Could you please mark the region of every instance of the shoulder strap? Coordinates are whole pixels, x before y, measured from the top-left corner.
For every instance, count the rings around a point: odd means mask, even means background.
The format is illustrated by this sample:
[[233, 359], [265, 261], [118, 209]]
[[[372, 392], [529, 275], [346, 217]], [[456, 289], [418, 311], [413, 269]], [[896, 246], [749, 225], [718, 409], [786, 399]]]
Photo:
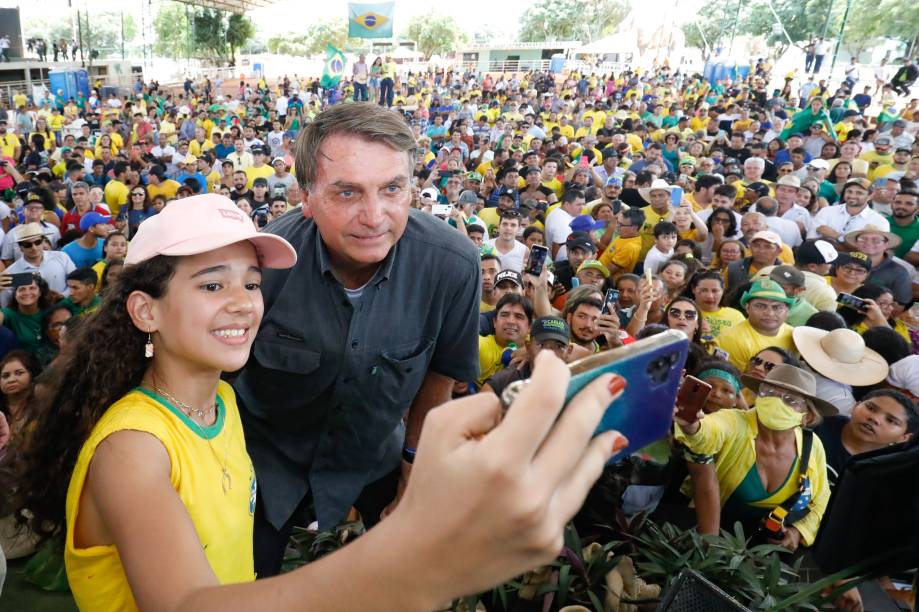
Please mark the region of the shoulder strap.
[[809, 509], [792, 513], [792, 509], [798, 501], [803, 493], [809, 458], [813, 444], [814, 431], [807, 429], [803, 429], [802, 434], [802, 449], [799, 463], [798, 476], [798, 481], [799, 485], [797, 490], [783, 502], [779, 506], [788, 511], [788, 517], [785, 524], [792, 524], [808, 513]]

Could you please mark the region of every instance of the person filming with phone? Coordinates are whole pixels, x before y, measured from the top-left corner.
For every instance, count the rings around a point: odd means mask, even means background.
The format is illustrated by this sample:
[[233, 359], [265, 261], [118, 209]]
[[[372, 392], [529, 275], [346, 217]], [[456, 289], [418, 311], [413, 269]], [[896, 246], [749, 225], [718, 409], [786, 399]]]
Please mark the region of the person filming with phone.
[[810, 546], [814, 541], [830, 495], [825, 451], [821, 441], [807, 427], [818, 425], [824, 416], [836, 414], [836, 407], [816, 396], [816, 381], [808, 371], [789, 365], [781, 364], [774, 367], [762, 381], [744, 374], [742, 382], [757, 393], [752, 411], [722, 410], [703, 416], [701, 412], [691, 419], [675, 417], [677, 427], [676, 438], [695, 454], [714, 455], [719, 489], [722, 527], [730, 529], [735, 522], [741, 522], [746, 533], [756, 533], [761, 540], [782, 546], [793, 552], [801, 545]]

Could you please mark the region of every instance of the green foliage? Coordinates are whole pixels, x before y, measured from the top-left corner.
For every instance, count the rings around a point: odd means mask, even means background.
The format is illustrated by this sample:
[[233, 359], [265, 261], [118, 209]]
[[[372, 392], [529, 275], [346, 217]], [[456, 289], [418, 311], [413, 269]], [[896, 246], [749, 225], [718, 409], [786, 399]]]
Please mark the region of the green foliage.
[[521, 15], [519, 40], [528, 42], [570, 40], [577, 40], [587, 43], [612, 33], [626, 15], [629, 9], [628, 0], [538, 0]]
[[407, 37], [416, 42], [417, 49], [428, 58], [437, 53], [441, 54], [455, 50], [458, 46], [466, 41], [467, 37], [452, 17], [434, 13], [425, 15], [416, 15], [410, 19], [406, 32]]
[[365, 528], [360, 521], [339, 524], [334, 530], [316, 533], [296, 526], [293, 530], [287, 552], [281, 570], [288, 572], [320, 558], [337, 550], [365, 532]]
[[343, 18], [316, 21], [307, 26], [305, 33], [295, 33], [291, 32], [269, 38], [267, 42], [268, 52], [298, 56], [307, 56], [323, 54], [329, 44], [343, 51], [354, 51], [360, 49], [364, 44], [362, 40], [349, 38], [347, 20]]
[[633, 543], [633, 556], [639, 574], [647, 581], [668, 586], [685, 569], [693, 569], [753, 610], [793, 610], [800, 609], [817, 610], [824, 602], [831, 601], [834, 594], [823, 596], [820, 592], [840, 579], [847, 577], [852, 572], [841, 572], [812, 583], [802, 580], [801, 557], [792, 565], [786, 564], [780, 555], [786, 551], [781, 547], [765, 544], [752, 546], [739, 523], [735, 524], [734, 533], [723, 530], [720, 535], [701, 535], [693, 530], [683, 531], [669, 524], [659, 526], [647, 520], [638, 534], [629, 536]]
[[155, 53], [178, 58], [195, 56], [218, 64], [227, 63], [234, 66], [236, 51], [244, 46], [255, 34], [255, 27], [247, 17], [214, 9], [194, 8], [174, 2], [162, 3], [154, 24], [157, 39], [154, 46]]

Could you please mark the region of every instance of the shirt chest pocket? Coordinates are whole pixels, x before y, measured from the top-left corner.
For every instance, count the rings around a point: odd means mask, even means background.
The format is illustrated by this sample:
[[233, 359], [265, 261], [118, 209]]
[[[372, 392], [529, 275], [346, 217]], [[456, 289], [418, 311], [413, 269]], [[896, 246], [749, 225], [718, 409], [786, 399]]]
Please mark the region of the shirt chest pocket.
[[320, 352], [274, 342], [256, 340], [253, 352], [259, 367], [255, 377], [258, 387], [257, 393], [260, 399], [260, 404], [266, 412], [278, 414], [301, 412], [299, 409], [322, 393], [330, 381], [323, 381]]
[[381, 398], [386, 404], [407, 407], [415, 397], [422, 383], [432, 356], [434, 345], [434, 341], [422, 340], [423, 341], [398, 346], [382, 351], [377, 373], [377, 390]]

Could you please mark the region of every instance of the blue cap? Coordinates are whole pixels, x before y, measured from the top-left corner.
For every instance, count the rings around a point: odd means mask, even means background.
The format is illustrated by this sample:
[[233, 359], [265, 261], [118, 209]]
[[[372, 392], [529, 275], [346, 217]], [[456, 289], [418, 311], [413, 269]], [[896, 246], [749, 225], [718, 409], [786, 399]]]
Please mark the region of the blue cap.
[[111, 222], [111, 217], [104, 215], [95, 211], [91, 211], [82, 217], [80, 221], [80, 230], [85, 233], [95, 225], [109, 223]]
[[612, 186], [621, 187], [623, 183], [621, 177], [611, 176], [606, 179], [605, 186]]
[[576, 232], [588, 232], [605, 228], [605, 223], [601, 221], [595, 221], [591, 215], [587, 214], [583, 214], [576, 217], [569, 223], [569, 227]]

